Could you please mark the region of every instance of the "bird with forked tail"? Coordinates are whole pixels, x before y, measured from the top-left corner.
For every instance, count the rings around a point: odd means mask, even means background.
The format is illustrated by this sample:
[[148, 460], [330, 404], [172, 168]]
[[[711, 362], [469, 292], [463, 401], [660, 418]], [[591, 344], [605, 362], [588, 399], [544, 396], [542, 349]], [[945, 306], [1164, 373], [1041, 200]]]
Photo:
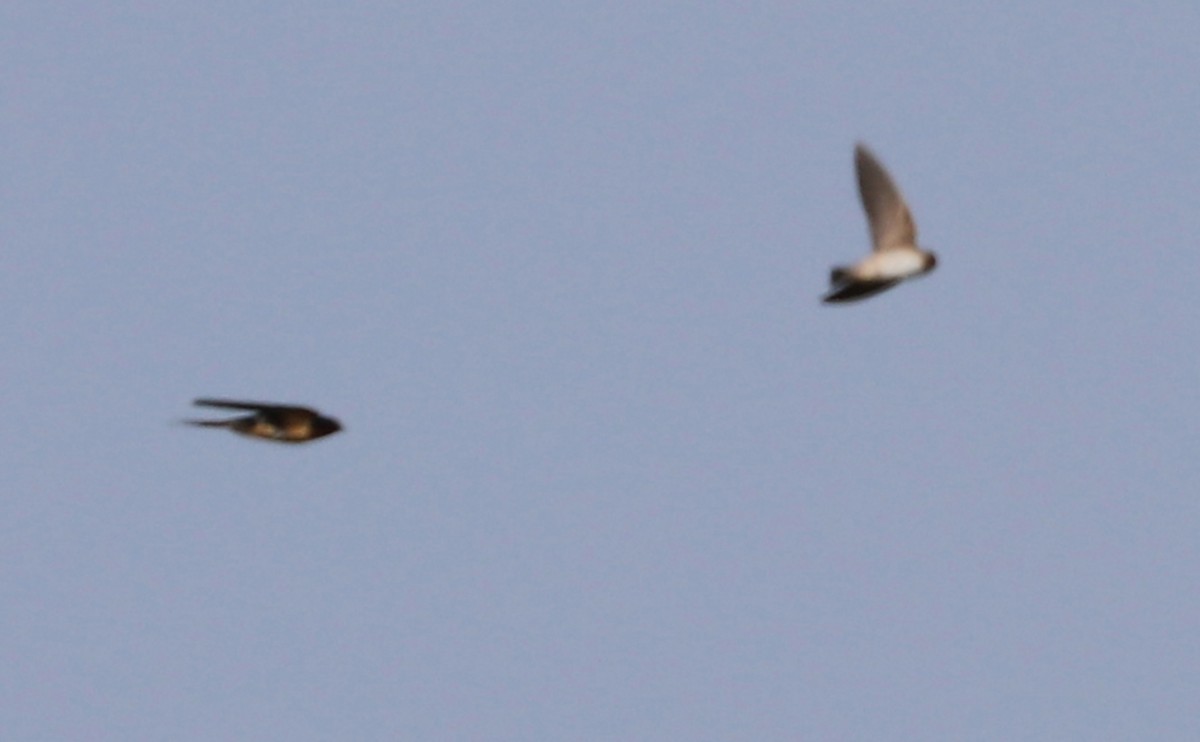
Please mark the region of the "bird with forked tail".
[[194, 405], [226, 409], [250, 411], [254, 414], [222, 420], [186, 420], [187, 424], [203, 427], [214, 427], [225, 428], [246, 436], [284, 443], [303, 443], [342, 431], [342, 426], [338, 420], [324, 416], [315, 410], [307, 407], [266, 403], [201, 398], [194, 400]]

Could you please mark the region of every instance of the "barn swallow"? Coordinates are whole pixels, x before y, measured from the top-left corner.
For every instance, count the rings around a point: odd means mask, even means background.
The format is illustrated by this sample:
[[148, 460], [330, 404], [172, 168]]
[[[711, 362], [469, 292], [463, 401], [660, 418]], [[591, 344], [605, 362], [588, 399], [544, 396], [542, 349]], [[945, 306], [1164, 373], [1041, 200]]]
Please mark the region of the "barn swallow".
[[848, 302], [867, 298], [891, 288], [903, 281], [932, 271], [937, 265], [936, 254], [918, 248], [916, 226], [905, 200], [886, 170], [866, 146], [860, 143], [855, 148], [855, 163], [861, 200], [869, 222], [873, 246], [873, 253], [855, 265], [835, 267], [831, 273], [831, 290], [822, 300], [826, 303]]
[[239, 434], [287, 443], [302, 443], [326, 436], [342, 430], [341, 424], [335, 419], [323, 416], [315, 410], [306, 407], [204, 398], [194, 400], [195, 405], [200, 406], [253, 411], [251, 415], [223, 420], [186, 420], [188, 424], [205, 427], [219, 427], [228, 428]]

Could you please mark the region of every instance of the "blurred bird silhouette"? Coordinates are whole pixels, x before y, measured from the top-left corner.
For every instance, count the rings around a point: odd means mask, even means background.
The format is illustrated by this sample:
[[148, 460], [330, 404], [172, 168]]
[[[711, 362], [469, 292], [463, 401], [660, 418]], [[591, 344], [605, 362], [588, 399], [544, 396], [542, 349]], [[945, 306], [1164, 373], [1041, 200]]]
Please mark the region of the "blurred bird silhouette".
[[855, 265], [835, 267], [831, 273], [831, 290], [822, 300], [826, 303], [840, 303], [864, 299], [891, 288], [903, 281], [933, 271], [938, 260], [934, 253], [921, 250], [917, 245], [917, 230], [909, 209], [903, 197], [886, 170], [866, 146], [860, 143], [855, 148], [855, 163], [861, 200], [869, 222], [873, 245], [873, 253]]
[[302, 443], [333, 434], [343, 429], [336, 419], [323, 416], [315, 410], [306, 407], [253, 402], [201, 398], [193, 401], [198, 406], [250, 411], [254, 414], [223, 420], [186, 420], [188, 424], [197, 426], [226, 428], [243, 435], [285, 443]]

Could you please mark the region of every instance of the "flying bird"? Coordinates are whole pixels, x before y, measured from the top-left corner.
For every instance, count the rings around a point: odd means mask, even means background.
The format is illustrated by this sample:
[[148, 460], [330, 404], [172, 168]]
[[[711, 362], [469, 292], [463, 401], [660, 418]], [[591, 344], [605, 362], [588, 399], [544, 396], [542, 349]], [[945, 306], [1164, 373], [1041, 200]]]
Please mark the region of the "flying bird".
[[287, 443], [302, 443], [333, 434], [343, 429], [336, 419], [324, 416], [312, 408], [277, 404], [201, 398], [193, 401], [196, 406], [252, 411], [250, 415], [221, 420], [187, 420], [186, 423], [197, 426], [226, 428], [243, 435]]
[[855, 150], [855, 163], [861, 200], [868, 219], [873, 245], [873, 253], [855, 265], [835, 267], [831, 273], [831, 290], [822, 300], [826, 303], [840, 303], [864, 299], [891, 288], [903, 281], [932, 271], [938, 265], [935, 253], [922, 250], [917, 246], [917, 230], [908, 206], [889, 174], [868, 148], [859, 142]]

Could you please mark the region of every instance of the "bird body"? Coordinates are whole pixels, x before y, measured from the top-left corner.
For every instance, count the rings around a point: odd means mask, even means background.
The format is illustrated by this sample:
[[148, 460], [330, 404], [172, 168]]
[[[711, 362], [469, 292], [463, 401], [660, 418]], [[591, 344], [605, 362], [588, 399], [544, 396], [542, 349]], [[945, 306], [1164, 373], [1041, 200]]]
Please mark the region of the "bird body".
[[848, 270], [843, 269], [845, 274], [851, 279], [867, 281], [893, 280], [898, 276], [911, 276], [921, 273], [926, 267], [926, 257], [918, 250], [907, 250], [893, 249], [879, 252], [875, 252]]

